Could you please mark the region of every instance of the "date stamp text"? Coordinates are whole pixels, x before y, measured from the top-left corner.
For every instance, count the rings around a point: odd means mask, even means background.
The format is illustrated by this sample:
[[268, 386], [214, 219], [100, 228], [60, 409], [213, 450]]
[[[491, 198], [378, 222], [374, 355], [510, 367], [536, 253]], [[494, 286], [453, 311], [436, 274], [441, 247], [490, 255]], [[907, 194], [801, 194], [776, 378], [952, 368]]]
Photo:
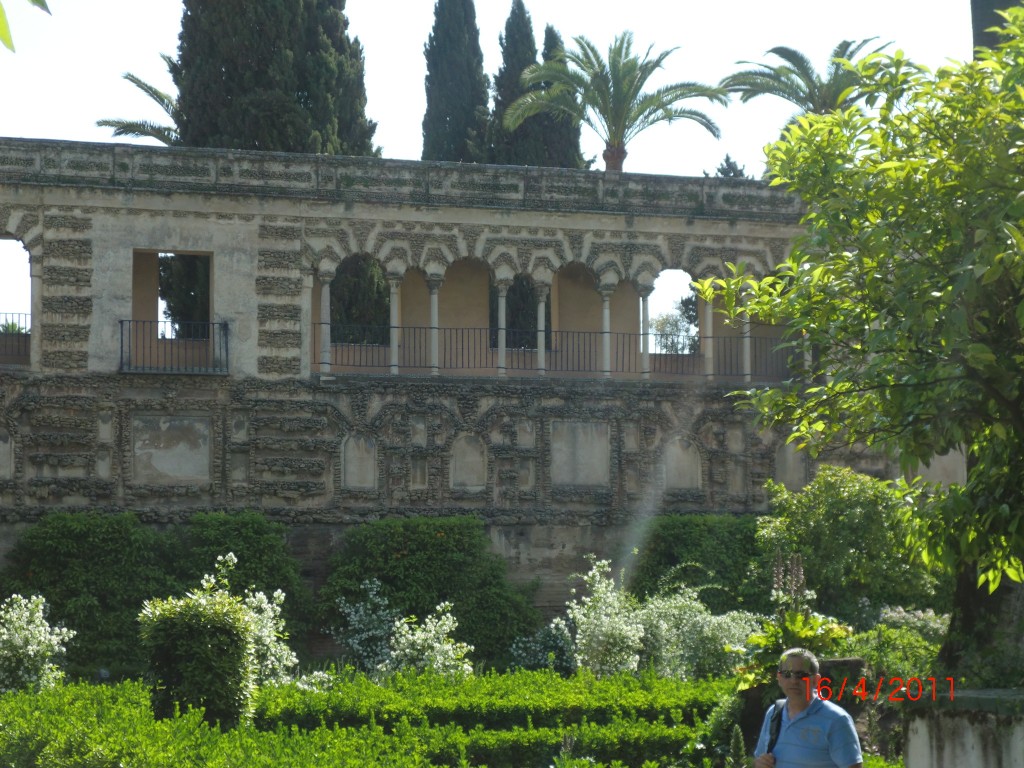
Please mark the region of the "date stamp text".
[[854, 679], [845, 678], [833, 680], [823, 676], [813, 688], [810, 678], [804, 678], [807, 699], [810, 700], [813, 692], [822, 700], [841, 702], [844, 696], [858, 698], [863, 702], [869, 699], [876, 702], [880, 698], [895, 702], [927, 700], [935, 701], [948, 696], [950, 701], [954, 700], [954, 678], [950, 677], [943, 678], [927, 677], [923, 678], [879, 677], [877, 681], [864, 678]]

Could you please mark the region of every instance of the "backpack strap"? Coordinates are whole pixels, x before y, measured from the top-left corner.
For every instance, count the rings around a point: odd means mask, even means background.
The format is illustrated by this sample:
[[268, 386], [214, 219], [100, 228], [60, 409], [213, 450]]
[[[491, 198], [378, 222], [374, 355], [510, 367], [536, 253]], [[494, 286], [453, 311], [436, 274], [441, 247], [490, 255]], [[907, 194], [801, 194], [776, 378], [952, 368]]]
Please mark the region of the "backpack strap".
[[786, 704], [786, 699], [783, 698], [776, 701], [772, 711], [769, 728], [769, 739], [765, 753], [772, 753], [780, 734], [783, 710]]

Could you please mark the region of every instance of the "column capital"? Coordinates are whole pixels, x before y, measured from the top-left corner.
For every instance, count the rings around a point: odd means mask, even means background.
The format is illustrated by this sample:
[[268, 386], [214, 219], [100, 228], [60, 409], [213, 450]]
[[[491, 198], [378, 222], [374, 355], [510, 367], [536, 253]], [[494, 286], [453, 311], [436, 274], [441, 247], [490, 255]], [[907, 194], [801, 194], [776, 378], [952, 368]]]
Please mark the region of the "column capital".
[[428, 289], [431, 293], [436, 293], [444, 283], [444, 276], [427, 276], [426, 282]]
[[540, 283], [535, 283], [535, 289], [537, 297], [539, 301], [546, 301], [550, 294], [551, 288], [550, 284]]

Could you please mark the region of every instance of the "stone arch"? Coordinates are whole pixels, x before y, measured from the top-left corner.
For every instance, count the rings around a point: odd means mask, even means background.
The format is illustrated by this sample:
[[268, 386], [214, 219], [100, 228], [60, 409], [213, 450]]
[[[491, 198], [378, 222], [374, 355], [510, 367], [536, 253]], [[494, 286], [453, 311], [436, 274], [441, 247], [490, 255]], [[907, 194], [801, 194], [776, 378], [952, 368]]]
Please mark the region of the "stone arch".
[[[366, 252], [352, 254], [340, 260], [333, 270], [329, 288], [331, 337], [332, 343], [358, 343], [387, 344], [390, 318], [390, 291], [385, 273], [379, 261]], [[326, 259], [320, 263], [331, 264], [330, 260]]]
[[487, 484], [487, 451], [485, 443], [479, 436], [472, 434], [462, 434], [454, 439], [451, 446], [449, 476], [450, 487], [453, 491], [474, 492], [481, 492], [486, 490]]

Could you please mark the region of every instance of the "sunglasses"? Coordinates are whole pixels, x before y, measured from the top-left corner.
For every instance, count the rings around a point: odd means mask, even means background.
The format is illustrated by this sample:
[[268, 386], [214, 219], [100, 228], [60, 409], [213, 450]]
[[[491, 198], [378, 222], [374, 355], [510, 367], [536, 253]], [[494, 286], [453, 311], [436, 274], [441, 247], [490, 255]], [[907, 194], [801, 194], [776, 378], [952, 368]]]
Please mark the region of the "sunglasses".
[[811, 675], [810, 673], [805, 671], [787, 670], [778, 669], [778, 675], [781, 677], [787, 679], [798, 679], [803, 680], [808, 679]]

